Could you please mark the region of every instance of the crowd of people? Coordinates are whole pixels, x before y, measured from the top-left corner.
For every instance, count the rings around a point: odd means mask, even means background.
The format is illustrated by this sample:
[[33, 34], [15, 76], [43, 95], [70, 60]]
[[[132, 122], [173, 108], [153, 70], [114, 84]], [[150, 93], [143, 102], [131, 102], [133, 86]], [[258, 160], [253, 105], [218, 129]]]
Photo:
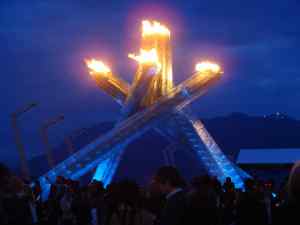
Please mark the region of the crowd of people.
[[299, 220], [297, 214], [300, 208], [300, 164], [295, 164], [291, 171], [288, 181], [279, 190], [275, 191], [274, 183], [270, 181], [264, 182], [252, 179], [245, 180], [244, 190], [237, 189], [229, 177], [222, 185], [215, 177], [204, 175], [194, 178], [189, 184], [184, 180], [176, 168], [167, 166], [159, 168], [148, 186], [142, 188], [133, 181], [127, 180], [110, 184], [106, 189], [100, 181], [93, 181], [86, 185], [81, 185], [78, 181], [57, 177], [56, 182], [51, 185], [50, 192], [46, 200], [41, 197], [42, 190], [38, 180], [31, 186], [11, 173], [4, 165], [0, 165], [0, 224], [6, 225], [137, 225], [248, 225], [295, 224]]

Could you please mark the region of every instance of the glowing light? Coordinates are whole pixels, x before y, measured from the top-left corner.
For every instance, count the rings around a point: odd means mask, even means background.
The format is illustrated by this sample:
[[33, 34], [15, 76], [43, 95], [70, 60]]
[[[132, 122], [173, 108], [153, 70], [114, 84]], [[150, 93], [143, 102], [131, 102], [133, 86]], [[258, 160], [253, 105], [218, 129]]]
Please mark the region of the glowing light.
[[206, 61], [196, 64], [195, 69], [197, 72], [206, 73], [210, 72], [217, 73], [222, 73], [221, 68], [218, 64], [207, 61]]
[[156, 21], [151, 21], [145, 20], [143, 21], [142, 22], [142, 36], [152, 35], [156, 34], [163, 35], [170, 35], [170, 30], [165, 26]]
[[152, 48], [154, 49], [149, 50], [149, 51], [141, 49], [139, 55], [129, 54], [128, 57], [133, 59], [137, 61], [142, 64], [154, 64], [159, 70], [161, 67], [161, 65], [160, 65], [156, 49]]
[[[106, 179], [107, 173], [108, 168], [110, 168], [111, 161], [112, 161], [110, 157], [99, 164], [93, 177], [93, 180], [101, 181], [103, 182], [105, 187], [112, 181], [110, 179]], [[115, 171], [112, 171], [110, 172], [114, 174]]]
[[92, 74], [99, 73], [106, 74], [111, 72], [110, 68], [107, 66], [101, 61], [95, 59], [91, 59], [89, 60], [85, 60], [87, 66], [90, 70], [91, 75]]

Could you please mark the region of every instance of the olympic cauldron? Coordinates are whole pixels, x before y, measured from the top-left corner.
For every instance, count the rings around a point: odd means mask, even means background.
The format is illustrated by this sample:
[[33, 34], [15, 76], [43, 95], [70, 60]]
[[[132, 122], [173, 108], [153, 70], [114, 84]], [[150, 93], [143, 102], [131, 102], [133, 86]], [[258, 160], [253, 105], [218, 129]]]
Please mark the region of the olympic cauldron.
[[[190, 146], [194, 155], [205, 167], [210, 175], [215, 176], [222, 182], [229, 176], [238, 188], [243, 188], [243, 179], [250, 176], [232, 163], [224, 154], [206, 129], [201, 121], [194, 116], [188, 108], [190, 103], [204, 94], [214, 84], [220, 79], [223, 72], [218, 64], [207, 61], [198, 63], [195, 67], [195, 71], [190, 78], [175, 86], [173, 82], [171, 45], [171, 33], [167, 27], [156, 21], [142, 21], [141, 49], [138, 55], [129, 54], [129, 57], [137, 61], [137, 69], [132, 84], [123, 80], [101, 61], [93, 58], [85, 60], [89, 73], [101, 90], [105, 92], [121, 105], [121, 118], [110, 131], [76, 152], [39, 178], [41, 185], [45, 188], [55, 181], [57, 176], [62, 176], [72, 179], [77, 179], [89, 172], [95, 170], [93, 179], [100, 180], [106, 185], [111, 182], [128, 144], [140, 137], [151, 128], [162, 135], [166, 136], [175, 143], [181, 144], [177, 139], [180, 132], [180, 139]], [[175, 165], [172, 148], [167, 148], [165, 155], [168, 164]]]

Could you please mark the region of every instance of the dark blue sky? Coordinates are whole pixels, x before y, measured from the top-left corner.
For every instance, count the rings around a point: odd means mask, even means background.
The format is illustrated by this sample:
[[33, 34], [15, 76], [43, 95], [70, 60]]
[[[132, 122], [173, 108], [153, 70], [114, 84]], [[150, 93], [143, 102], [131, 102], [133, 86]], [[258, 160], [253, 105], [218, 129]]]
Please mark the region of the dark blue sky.
[[30, 157], [42, 151], [38, 129], [45, 119], [63, 113], [66, 117], [65, 121], [50, 131], [51, 136], [50, 141], [54, 145], [60, 142], [66, 134], [77, 128], [87, 127], [100, 121], [117, 118], [120, 107], [107, 96], [100, 92], [87, 74], [83, 61], [86, 57], [94, 56], [102, 58], [121, 76], [128, 80], [132, 80], [135, 64], [127, 58], [127, 53], [138, 50], [140, 21], [147, 18], [160, 20], [171, 28], [173, 41], [174, 61], [174, 76], [176, 81], [184, 80], [192, 71], [196, 61], [207, 58], [219, 61], [225, 70], [224, 79], [203, 98], [193, 104], [193, 109], [205, 118], [237, 111], [257, 115], [268, 114], [277, 111], [285, 112], [294, 117], [300, 118], [300, 60], [300, 3], [296, 0], [278, 1], [274, 0], [230, 1], [216, 1], [212, 0], [202, 1], [149, 1], [51, 0], [2, 0], [0, 4], [0, 52], [1, 80], [0, 87], [1, 95], [0, 108], [0, 160], [14, 164], [17, 158], [10, 125], [9, 114], [20, 106], [34, 100], [40, 103], [40, 107], [22, 117], [22, 124], [27, 151]]

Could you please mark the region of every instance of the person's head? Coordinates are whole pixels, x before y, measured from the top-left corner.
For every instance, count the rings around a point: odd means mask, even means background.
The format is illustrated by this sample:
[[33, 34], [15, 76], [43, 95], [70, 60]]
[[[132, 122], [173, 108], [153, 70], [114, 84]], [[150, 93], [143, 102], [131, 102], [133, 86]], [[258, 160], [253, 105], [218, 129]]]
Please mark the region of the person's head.
[[249, 178], [247, 179], [246, 179], [244, 183], [245, 183], [245, 190], [248, 191], [253, 191], [255, 187], [255, 181], [253, 179]]
[[300, 200], [300, 161], [297, 161], [292, 168], [291, 172], [290, 173], [288, 183], [288, 194], [289, 200], [295, 201], [299, 202]]
[[226, 183], [232, 183], [232, 181], [230, 177], [226, 177], [225, 182]]
[[178, 170], [174, 167], [168, 166], [163, 166], [165, 167], [161, 167], [156, 173], [153, 181], [157, 186], [160, 192], [164, 193], [165, 194], [172, 192], [173, 190], [177, 188], [181, 188], [185, 186], [185, 182], [183, 178], [181, 176]]

